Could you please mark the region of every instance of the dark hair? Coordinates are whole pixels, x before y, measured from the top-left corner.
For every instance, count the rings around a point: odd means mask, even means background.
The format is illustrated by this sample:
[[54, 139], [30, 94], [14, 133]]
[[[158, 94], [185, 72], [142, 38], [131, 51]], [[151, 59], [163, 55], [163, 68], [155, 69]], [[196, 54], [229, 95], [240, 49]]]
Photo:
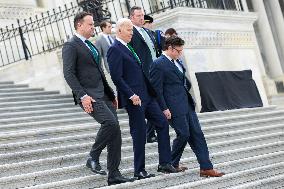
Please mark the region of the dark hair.
[[185, 43], [185, 41], [179, 37], [177, 36], [172, 36], [168, 38], [166, 38], [164, 48], [164, 50], [167, 50], [169, 46], [174, 47], [179, 46], [183, 46]]
[[165, 31], [165, 35], [170, 35], [171, 37], [174, 33], [175, 34], [177, 35], [177, 33], [175, 29], [174, 28], [170, 28]]
[[105, 29], [107, 25], [107, 23], [111, 23], [107, 21], [104, 21], [100, 23], [100, 27], [102, 31], [104, 27]]
[[133, 6], [132, 8], [131, 6], [130, 12], [130, 16], [133, 16], [134, 15], [134, 11], [137, 10], [141, 10], [142, 8], [138, 6]]
[[83, 21], [84, 17], [89, 16], [94, 16], [92, 14], [84, 11], [82, 12], [80, 12], [75, 15], [74, 20], [74, 25], [75, 31], [77, 29], [77, 25], [78, 23]]

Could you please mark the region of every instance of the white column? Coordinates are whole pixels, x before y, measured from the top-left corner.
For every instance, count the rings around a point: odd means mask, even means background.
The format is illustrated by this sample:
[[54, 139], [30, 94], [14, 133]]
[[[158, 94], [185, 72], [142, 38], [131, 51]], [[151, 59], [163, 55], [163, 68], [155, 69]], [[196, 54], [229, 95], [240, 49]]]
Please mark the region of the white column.
[[[283, 13], [282, 13], [280, 5], [278, 0], [270, 0], [266, 2], [270, 4], [269, 5], [271, 9], [271, 13], [274, 24], [275, 29], [277, 36], [278, 41], [279, 39], [279, 43], [280, 47], [281, 47], [280, 52], [282, 55], [283, 58], [284, 56], [284, 22]], [[282, 63], [282, 67], [284, 68], [284, 63]]]
[[249, 12], [249, 10], [247, 5], [247, 1], [245, 0], [240, 0], [243, 8], [244, 10], [244, 12]]
[[264, 52], [263, 52], [267, 60], [269, 69], [270, 76], [275, 79], [279, 78], [279, 77], [283, 76], [283, 73], [280, 61], [275, 44], [273, 36], [267, 16], [263, 1], [264, 0], [252, 0], [253, 7], [256, 12], [258, 13], [259, 17], [257, 21], [257, 22], [259, 29], [260, 34], [262, 39]]

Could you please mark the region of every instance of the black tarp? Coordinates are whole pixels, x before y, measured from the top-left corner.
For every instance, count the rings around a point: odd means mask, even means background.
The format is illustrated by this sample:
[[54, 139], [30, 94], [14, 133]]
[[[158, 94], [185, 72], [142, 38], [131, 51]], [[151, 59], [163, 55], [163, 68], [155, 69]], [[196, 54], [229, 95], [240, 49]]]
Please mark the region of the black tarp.
[[244, 108], [259, 107], [263, 106], [257, 87], [252, 77], [252, 70], [245, 70], [243, 71], [228, 71], [206, 72], [200, 72], [195, 74], [198, 82], [200, 92], [201, 100], [201, 105], [202, 107], [201, 112], [209, 112], [213, 111], [233, 109]]

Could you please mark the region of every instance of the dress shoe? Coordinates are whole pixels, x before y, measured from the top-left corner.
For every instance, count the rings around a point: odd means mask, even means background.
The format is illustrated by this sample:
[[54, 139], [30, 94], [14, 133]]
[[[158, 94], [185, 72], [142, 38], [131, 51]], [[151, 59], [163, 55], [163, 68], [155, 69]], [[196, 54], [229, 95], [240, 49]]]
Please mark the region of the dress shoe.
[[138, 179], [136, 178], [127, 178], [120, 175], [121, 176], [112, 177], [108, 178], [108, 182], [107, 180], [109, 186], [112, 185], [124, 183], [128, 182], [132, 182]]
[[178, 171], [176, 172], [183, 172], [187, 170], [188, 170], [188, 168], [184, 166], [175, 166], [177, 167], [173, 167]]
[[158, 141], [156, 136], [148, 138], [147, 139], [147, 143], [153, 143]]
[[219, 172], [213, 169], [208, 169], [210, 170], [200, 170], [200, 176], [203, 177], [221, 177], [226, 174], [222, 172]]
[[150, 174], [146, 171], [144, 170], [138, 173], [135, 173], [134, 176], [136, 178], [139, 180], [148, 178], [153, 177], [155, 177], [155, 174]]
[[177, 173], [178, 172], [171, 164], [168, 164], [164, 165], [158, 165], [158, 169], [157, 172], [168, 173]]
[[98, 174], [105, 175], [107, 174], [106, 171], [102, 170], [102, 169], [99, 162], [94, 161], [93, 159], [89, 158], [87, 161], [86, 166], [91, 169], [91, 171]]

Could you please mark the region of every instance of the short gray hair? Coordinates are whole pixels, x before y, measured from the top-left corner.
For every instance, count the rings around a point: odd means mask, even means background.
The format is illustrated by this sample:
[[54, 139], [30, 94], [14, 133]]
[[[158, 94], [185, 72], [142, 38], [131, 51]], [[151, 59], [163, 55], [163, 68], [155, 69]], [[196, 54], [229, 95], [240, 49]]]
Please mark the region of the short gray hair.
[[128, 23], [132, 24], [131, 20], [127, 18], [123, 18], [119, 19], [116, 23], [116, 28], [115, 26], [116, 32], [120, 29], [122, 28]]

